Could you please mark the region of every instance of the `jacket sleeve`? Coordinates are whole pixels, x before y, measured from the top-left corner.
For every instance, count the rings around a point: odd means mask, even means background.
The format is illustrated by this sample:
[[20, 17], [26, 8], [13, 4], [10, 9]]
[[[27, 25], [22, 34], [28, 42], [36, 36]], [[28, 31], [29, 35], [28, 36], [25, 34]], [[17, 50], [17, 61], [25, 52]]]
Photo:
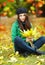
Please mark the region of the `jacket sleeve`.
[[16, 36], [16, 24], [14, 23], [13, 22], [11, 30], [11, 35], [12, 41], [13, 43]]

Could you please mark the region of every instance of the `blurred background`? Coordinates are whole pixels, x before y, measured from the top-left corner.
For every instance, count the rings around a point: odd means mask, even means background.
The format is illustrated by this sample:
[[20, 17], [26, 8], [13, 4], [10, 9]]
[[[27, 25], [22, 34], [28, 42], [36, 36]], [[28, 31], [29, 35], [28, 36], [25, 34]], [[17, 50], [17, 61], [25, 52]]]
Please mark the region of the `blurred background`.
[[39, 17], [39, 16], [44, 17], [45, 17], [45, 0], [0, 0], [0, 16], [6, 16], [10, 17], [15, 15], [16, 11], [16, 9], [20, 7], [24, 7], [27, 8], [29, 14], [31, 14], [35, 15]]

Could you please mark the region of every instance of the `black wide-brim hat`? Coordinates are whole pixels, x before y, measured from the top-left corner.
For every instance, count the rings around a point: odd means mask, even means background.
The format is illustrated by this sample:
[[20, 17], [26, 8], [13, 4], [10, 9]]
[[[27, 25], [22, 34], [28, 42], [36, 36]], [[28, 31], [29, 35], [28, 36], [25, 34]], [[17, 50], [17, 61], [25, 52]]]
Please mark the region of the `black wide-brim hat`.
[[16, 12], [17, 15], [18, 13], [18, 15], [22, 13], [28, 13], [27, 9], [22, 7], [20, 8], [18, 8]]

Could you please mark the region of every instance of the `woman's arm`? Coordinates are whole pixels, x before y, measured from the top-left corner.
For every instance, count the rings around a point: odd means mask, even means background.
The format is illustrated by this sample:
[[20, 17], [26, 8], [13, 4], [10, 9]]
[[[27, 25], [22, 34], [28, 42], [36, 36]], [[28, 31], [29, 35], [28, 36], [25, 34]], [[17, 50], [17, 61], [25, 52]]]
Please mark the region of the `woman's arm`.
[[17, 34], [16, 29], [16, 23], [13, 23], [12, 26], [11, 31], [11, 35], [12, 41], [13, 43], [16, 36], [16, 32]]

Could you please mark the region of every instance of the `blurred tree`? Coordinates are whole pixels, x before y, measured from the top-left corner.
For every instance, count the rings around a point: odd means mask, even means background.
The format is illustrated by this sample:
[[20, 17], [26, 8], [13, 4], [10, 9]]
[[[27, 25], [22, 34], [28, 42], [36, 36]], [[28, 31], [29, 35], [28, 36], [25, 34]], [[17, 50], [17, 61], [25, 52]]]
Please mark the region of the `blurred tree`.
[[0, 16], [6, 16], [10, 17], [14, 15], [15, 15], [17, 8], [22, 7], [28, 8], [27, 9], [29, 14], [32, 14], [38, 16], [45, 16], [44, 13], [45, 15], [45, 0], [0, 0]]

